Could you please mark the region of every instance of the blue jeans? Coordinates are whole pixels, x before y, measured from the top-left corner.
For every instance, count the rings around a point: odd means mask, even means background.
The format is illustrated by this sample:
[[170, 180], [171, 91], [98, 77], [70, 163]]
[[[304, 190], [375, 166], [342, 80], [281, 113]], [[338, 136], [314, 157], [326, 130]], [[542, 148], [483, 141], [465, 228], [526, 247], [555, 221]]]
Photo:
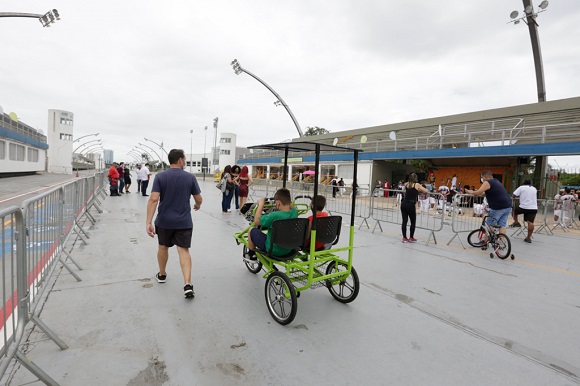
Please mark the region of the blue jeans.
[[238, 211], [239, 207], [239, 186], [237, 185], [236, 184], [234, 192], [235, 202], [235, 206]]
[[232, 198], [234, 193], [234, 190], [229, 190], [225, 189], [227, 190], [221, 195], [223, 195], [222, 200], [222, 212], [226, 212], [230, 209], [231, 205]]
[[488, 225], [492, 225], [496, 224], [503, 228], [507, 227], [507, 221], [512, 209], [510, 206], [509, 208], [497, 209], [489, 209], [488, 217], [486, 221]]

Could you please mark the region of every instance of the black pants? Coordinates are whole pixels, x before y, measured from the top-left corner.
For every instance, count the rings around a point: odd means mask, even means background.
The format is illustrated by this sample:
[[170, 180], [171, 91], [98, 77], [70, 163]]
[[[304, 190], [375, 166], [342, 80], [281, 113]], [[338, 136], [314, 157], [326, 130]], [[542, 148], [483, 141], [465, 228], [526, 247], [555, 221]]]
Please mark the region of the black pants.
[[410, 229], [410, 238], [414, 237], [416, 218], [416, 203], [412, 201], [403, 200], [401, 204], [402, 222], [402, 234], [405, 239], [406, 237], [406, 229], [409, 218], [411, 222]]
[[149, 185], [149, 180], [142, 180], [141, 183], [141, 189], [142, 195], [146, 195], [147, 191], [148, 183]]

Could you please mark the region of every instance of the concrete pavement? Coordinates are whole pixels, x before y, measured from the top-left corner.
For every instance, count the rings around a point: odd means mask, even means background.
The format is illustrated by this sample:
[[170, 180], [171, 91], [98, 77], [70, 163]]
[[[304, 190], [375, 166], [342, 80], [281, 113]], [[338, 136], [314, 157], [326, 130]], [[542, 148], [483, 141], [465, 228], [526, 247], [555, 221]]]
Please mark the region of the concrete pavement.
[[[194, 300], [183, 299], [183, 281], [175, 248], [170, 251], [167, 284], [155, 282], [157, 243], [145, 233], [146, 198], [135, 193], [106, 199], [94, 227], [89, 228], [89, 245], [75, 244], [71, 254], [84, 269], [78, 273], [84, 281], [78, 282], [63, 268], [53, 275], [54, 284], [42, 308], [41, 319], [70, 346], [63, 352], [38, 329], [31, 330], [25, 354], [62, 385], [441, 385], [580, 385], [580, 265], [578, 232], [535, 235], [533, 244], [526, 244], [521, 237], [512, 240], [516, 260], [489, 259], [489, 254], [477, 249], [463, 249], [458, 243], [444, 244], [453, 236], [447, 226], [437, 236], [438, 244], [424, 245], [428, 232], [417, 231], [418, 244], [401, 244], [399, 226], [383, 224], [383, 233], [372, 233], [366, 227], [356, 231], [354, 263], [362, 285], [358, 299], [347, 305], [336, 302], [325, 288], [303, 292], [298, 301], [298, 314], [289, 326], [280, 326], [269, 315], [264, 298], [265, 279], [246, 270], [232, 234], [246, 225], [241, 215], [220, 213], [221, 194], [210, 179], [201, 185], [204, 202], [200, 211], [194, 212], [193, 265]], [[26, 369], [14, 364], [0, 384], [19, 385], [41, 384]], [[339, 245], [349, 242], [345, 227]]]

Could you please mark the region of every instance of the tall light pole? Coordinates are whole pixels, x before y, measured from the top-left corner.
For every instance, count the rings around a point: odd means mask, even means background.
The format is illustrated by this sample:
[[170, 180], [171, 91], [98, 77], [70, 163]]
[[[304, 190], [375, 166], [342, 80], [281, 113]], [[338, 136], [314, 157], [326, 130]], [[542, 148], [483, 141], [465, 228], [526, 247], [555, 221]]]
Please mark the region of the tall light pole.
[[[205, 176], [207, 167], [206, 148], [207, 134], [208, 126], [205, 126], [204, 131], [204, 153], [202, 161], [203, 180], [205, 181]], [[204, 164], [205, 161], [205, 166]]]
[[546, 10], [549, 4], [547, 0], [543, 0], [539, 5], [539, 11], [535, 13], [531, 0], [523, 0], [524, 10], [524, 16], [518, 18], [518, 11], [512, 11], [510, 15], [511, 20], [514, 24], [518, 24], [522, 19], [528, 26], [534, 59], [538, 98], [538, 102], [542, 102], [546, 101], [546, 94], [543, 70], [543, 66], [538, 31], [538, 25], [536, 21], [538, 14]]
[[219, 153], [217, 149], [217, 133], [218, 123], [219, 117], [215, 117], [213, 125], [214, 129], [214, 147], [212, 153], [212, 165], [215, 172], [215, 166], [220, 164], [219, 163]]
[[193, 129], [190, 129], [190, 161], [189, 159], [190, 167], [190, 174], [192, 174], [192, 158], [193, 160], [192, 151], [192, 145]]
[[276, 96], [277, 100], [273, 103], [276, 105], [282, 105], [286, 110], [290, 116], [297, 130], [300, 137], [304, 136], [303, 135], [302, 131], [298, 122], [289, 107], [284, 101], [279, 94], [274, 91], [271, 87], [258, 77], [252, 73], [242, 68], [236, 58], [231, 63], [236, 75], [238, 75], [243, 72], [249, 75], [258, 81], [263, 85]]

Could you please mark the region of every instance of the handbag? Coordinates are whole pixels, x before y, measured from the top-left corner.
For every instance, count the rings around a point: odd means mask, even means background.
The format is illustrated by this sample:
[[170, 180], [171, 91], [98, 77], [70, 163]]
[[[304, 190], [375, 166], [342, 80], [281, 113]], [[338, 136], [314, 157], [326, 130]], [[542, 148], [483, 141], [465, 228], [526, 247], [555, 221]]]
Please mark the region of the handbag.
[[225, 177], [223, 178], [222, 178], [216, 186], [216, 188], [223, 192], [225, 191], [225, 185], [226, 181], [227, 181]]

